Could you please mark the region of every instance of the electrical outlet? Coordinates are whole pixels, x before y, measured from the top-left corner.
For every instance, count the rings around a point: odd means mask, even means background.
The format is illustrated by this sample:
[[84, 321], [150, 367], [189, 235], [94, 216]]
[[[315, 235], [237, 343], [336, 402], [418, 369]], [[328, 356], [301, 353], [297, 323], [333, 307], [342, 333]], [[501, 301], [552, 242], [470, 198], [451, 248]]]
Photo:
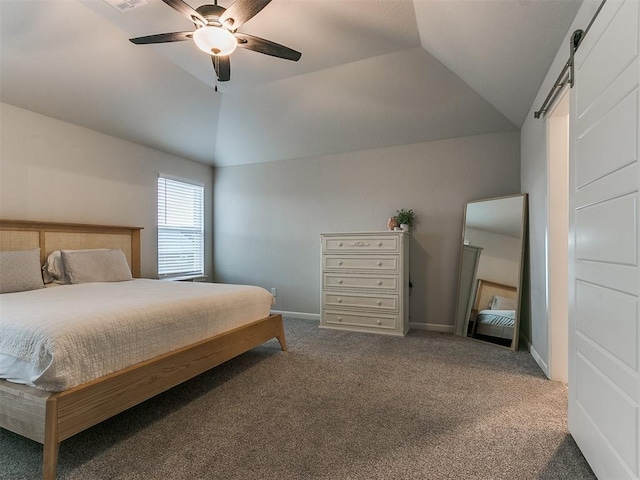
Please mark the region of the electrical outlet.
[[277, 289], [276, 287], [272, 287], [271, 289], [271, 293], [274, 298], [278, 297], [277, 296]]

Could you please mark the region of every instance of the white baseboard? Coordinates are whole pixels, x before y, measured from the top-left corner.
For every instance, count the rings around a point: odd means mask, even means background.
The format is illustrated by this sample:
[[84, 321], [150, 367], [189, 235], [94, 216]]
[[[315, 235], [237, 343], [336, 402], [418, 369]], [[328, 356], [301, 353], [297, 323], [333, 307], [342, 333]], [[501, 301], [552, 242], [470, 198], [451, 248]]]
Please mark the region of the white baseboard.
[[529, 350], [531, 355], [547, 377], [548, 378], [550, 378], [548, 367], [547, 365], [532, 345], [530, 345]]
[[274, 314], [280, 314], [284, 317], [299, 319], [312, 320], [320, 321], [321, 316], [320, 314], [316, 314], [300, 312], [281, 311], [277, 310], [272, 310], [271, 313]]
[[424, 323], [410, 322], [410, 327], [411, 329], [432, 331], [448, 333], [454, 333], [454, 326], [452, 325], [432, 324], [428, 323]]

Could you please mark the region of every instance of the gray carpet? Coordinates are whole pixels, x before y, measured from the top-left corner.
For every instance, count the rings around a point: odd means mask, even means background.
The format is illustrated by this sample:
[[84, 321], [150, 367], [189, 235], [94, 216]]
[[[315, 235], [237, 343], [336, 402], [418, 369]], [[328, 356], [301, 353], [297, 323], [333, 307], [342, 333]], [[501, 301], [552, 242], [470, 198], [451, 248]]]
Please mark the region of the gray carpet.
[[[58, 478], [63, 479], [362, 479], [587, 479], [595, 478], [567, 430], [566, 387], [547, 380], [529, 355], [434, 332], [411, 331], [405, 339], [317, 329], [317, 321], [286, 320], [289, 352], [280, 352], [275, 340], [61, 443]], [[0, 429], [0, 479], [36, 479], [40, 476], [41, 445]]]

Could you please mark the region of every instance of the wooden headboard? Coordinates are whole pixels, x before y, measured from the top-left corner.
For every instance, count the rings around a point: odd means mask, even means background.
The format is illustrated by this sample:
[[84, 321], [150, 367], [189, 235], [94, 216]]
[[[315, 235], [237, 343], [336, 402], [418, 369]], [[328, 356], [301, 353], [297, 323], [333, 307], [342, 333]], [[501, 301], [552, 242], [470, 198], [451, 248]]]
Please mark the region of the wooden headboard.
[[475, 303], [474, 304], [474, 309], [478, 311], [487, 309], [491, 300], [496, 294], [506, 298], [512, 299], [517, 301], [517, 288], [515, 287], [479, 279], [478, 284]]
[[52, 251], [66, 249], [89, 249], [98, 248], [121, 249], [124, 253], [130, 266], [133, 277], [139, 278], [141, 274], [140, 257], [140, 232], [143, 227], [130, 227], [61, 223], [14, 220], [0, 220], [0, 251], [40, 248], [41, 264], [45, 262], [46, 258]]

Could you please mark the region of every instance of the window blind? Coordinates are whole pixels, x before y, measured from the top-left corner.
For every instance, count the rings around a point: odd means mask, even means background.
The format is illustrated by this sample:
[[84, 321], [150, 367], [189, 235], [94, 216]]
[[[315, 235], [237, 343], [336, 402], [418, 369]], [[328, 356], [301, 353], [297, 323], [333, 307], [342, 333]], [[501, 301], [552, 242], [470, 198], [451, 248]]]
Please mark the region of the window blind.
[[164, 177], [158, 177], [158, 275], [162, 278], [168, 277], [199, 276], [204, 275], [204, 187]]

